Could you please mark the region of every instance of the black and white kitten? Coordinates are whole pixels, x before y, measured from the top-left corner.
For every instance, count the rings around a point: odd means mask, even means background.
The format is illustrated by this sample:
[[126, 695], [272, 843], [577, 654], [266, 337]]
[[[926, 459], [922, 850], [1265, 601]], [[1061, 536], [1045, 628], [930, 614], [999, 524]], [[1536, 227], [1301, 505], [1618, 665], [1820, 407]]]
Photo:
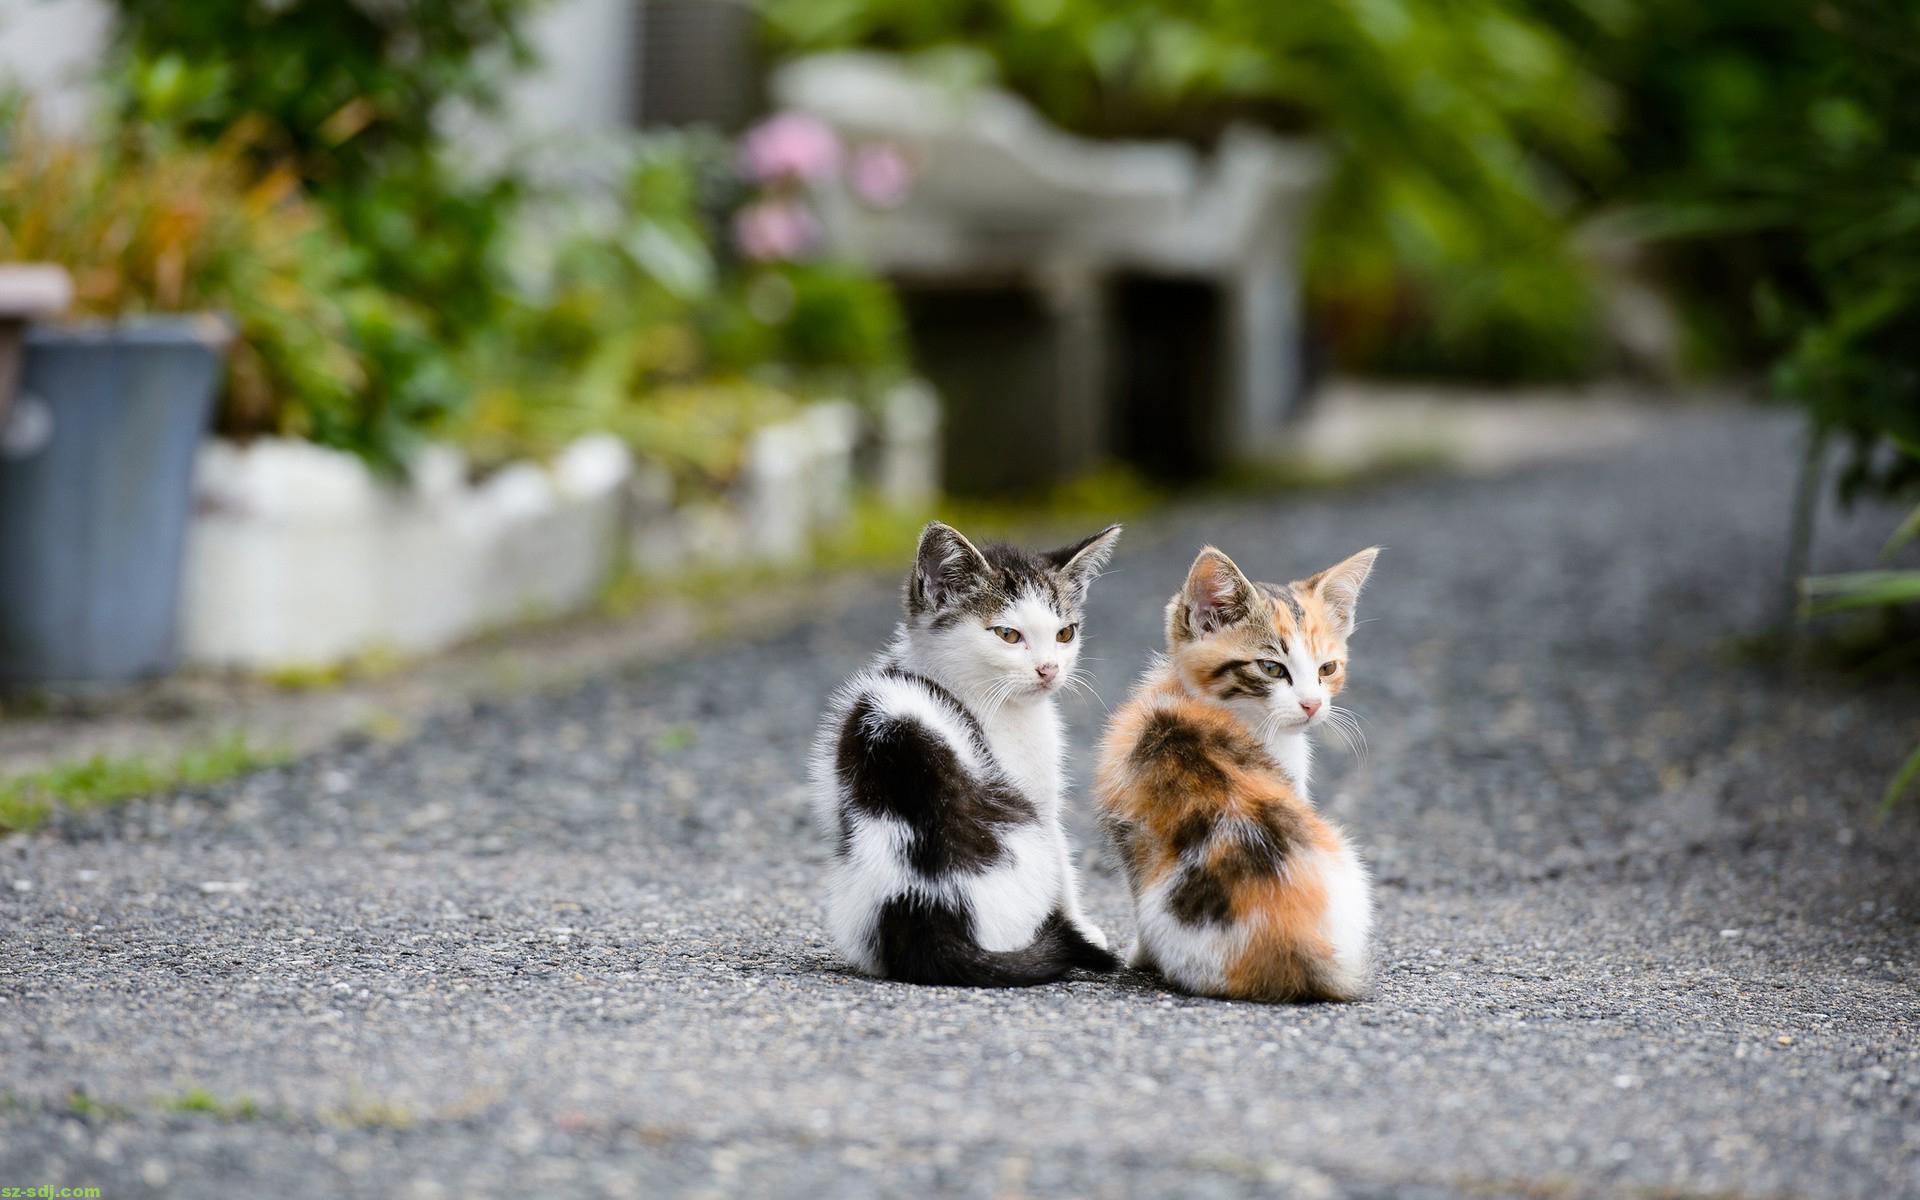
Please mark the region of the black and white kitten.
[[1061, 725], [1053, 697], [1075, 674], [1085, 593], [1119, 537], [1117, 525], [1060, 550], [1036, 554], [1001, 545], [978, 549], [955, 529], [935, 521], [924, 529], [905, 589], [905, 618], [888, 650], [834, 693], [817, 736], [810, 766], [815, 817], [836, 848], [829, 879], [829, 930], [848, 963], [869, 974], [916, 983], [1022, 987], [1058, 979], [1074, 968], [1103, 971], [1117, 967], [1102, 933], [1082, 916], [1060, 811], [1062, 799]]

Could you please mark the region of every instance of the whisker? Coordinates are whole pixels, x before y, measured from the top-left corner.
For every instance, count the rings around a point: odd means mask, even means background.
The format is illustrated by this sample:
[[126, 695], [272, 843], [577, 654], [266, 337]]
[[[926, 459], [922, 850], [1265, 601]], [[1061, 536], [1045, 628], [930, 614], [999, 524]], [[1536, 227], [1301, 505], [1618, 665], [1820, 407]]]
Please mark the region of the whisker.
[[1351, 752], [1357, 757], [1364, 757], [1368, 750], [1368, 742], [1358, 714], [1349, 709], [1337, 707], [1329, 707], [1328, 714], [1329, 724], [1338, 731]]
[[1264, 744], [1279, 730], [1282, 713], [1275, 711], [1271, 711], [1262, 719], [1256, 728], [1256, 739]]
[[1103, 698], [1093, 686], [1089, 676], [1084, 672], [1076, 668], [1063, 677], [1063, 682], [1079, 689], [1099, 702], [1104, 711], [1110, 711], [1109, 707]]
[[1017, 681], [1010, 677], [1005, 677], [994, 681], [988, 688], [984, 699], [981, 719], [982, 725], [991, 723], [1010, 696]]
[[1346, 726], [1336, 724], [1331, 726], [1334, 731], [1341, 741], [1344, 747], [1351, 756], [1359, 757], [1360, 751], [1352, 735]]
[[1018, 677], [1009, 677], [1003, 680], [996, 700], [995, 709], [996, 716], [1001, 711], [1019, 689], [1022, 682]]

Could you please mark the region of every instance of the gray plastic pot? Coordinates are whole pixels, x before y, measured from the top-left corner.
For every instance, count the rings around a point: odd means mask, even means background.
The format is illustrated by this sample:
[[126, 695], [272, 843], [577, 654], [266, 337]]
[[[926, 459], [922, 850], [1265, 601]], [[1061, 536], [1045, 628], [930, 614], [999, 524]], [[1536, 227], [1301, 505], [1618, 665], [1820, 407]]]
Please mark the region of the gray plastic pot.
[[96, 325], [36, 326], [28, 334], [18, 391], [0, 434], [0, 688], [122, 682], [165, 672], [176, 664], [180, 569], [196, 452], [207, 430], [229, 332], [223, 322], [211, 317], [179, 317]]

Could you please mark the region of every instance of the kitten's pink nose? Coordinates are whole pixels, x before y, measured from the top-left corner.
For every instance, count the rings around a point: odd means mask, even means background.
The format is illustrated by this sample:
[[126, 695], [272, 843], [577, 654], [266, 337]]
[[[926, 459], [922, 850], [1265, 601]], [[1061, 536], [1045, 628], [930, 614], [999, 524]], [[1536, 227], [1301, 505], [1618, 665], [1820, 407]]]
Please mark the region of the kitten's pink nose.
[[1310, 719], [1321, 708], [1323, 702], [1318, 700], [1301, 700], [1300, 706]]
[[1036, 667], [1036, 673], [1043, 682], [1050, 683], [1054, 680], [1058, 672], [1058, 665], [1050, 662]]

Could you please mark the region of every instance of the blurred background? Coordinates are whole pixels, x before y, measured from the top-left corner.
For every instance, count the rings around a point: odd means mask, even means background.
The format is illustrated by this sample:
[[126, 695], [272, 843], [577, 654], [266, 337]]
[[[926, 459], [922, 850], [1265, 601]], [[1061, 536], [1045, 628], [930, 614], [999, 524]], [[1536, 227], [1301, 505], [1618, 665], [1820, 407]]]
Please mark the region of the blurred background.
[[[1821, 493], [1896, 495], [1920, 478], [1920, 6], [1905, 0], [784, 0], [180, 0], [0, 0], [0, 682], [16, 689], [131, 680], [194, 664], [299, 680], [386, 655], [418, 655], [518, 620], [584, 610], [667, 579], [897, 558], [936, 505], [978, 517], [1063, 505], [1121, 517], [1185, 486], [1293, 482], [1498, 444], [1551, 387], [1568, 437], [1603, 436], [1620, 403], [1672, 403], [1709, 385], [1805, 412], [1809, 448], [1802, 478], [1780, 480], [1783, 526], [1799, 494], [1801, 550]], [[1920, 595], [1920, 574], [1870, 562], [1807, 586], [1803, 606], [1899, 609]]]

